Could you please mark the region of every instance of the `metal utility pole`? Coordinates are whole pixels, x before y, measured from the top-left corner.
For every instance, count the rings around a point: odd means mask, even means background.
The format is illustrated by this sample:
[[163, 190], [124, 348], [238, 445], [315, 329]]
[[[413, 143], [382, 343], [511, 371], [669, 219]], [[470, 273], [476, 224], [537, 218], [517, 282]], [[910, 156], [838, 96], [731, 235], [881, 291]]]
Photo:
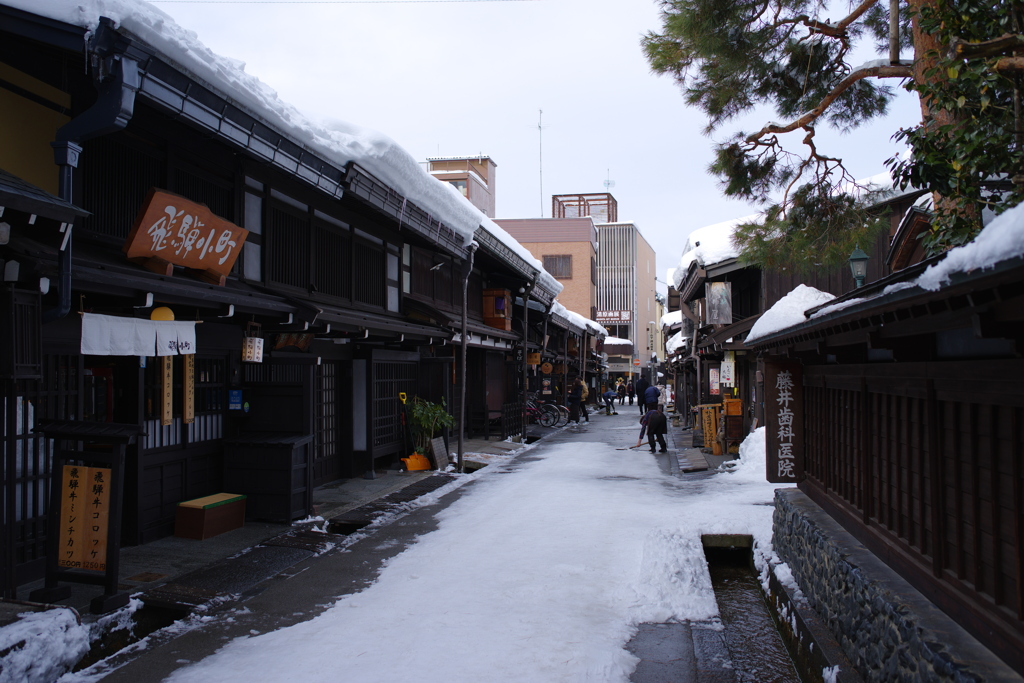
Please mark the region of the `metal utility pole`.
[[544, 203], [543, 180], [543, 175], [542, 171], [543, 165], [542, 158], [542, 117], [543, 111], [539, 109], [539, 115], [537, 129], [538, 127], [539, 151], [539, 177], [540, 205], [541, 209], [540, 216], [542, 219], [544, 216]]

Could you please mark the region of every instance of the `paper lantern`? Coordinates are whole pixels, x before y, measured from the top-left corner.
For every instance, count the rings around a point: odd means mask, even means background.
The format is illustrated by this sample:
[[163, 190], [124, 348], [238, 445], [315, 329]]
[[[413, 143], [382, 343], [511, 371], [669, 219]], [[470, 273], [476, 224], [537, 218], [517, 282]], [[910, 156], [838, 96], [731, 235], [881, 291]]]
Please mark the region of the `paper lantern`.
[[247, 324], [242, 350], [242, 361], [250, 363], [262, 363], [263, 355], [264, 340], [261, 336], [261, 326], [259, 323], [251, 322]]

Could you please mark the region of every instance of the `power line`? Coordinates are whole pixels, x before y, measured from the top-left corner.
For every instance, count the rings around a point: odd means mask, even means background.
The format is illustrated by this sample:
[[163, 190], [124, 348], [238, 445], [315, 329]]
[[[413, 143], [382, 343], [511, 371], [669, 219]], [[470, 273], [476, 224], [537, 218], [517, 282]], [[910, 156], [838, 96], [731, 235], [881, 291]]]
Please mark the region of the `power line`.
[[328, 5], [341, 4], [407, 4], [493, 2], [537, 2], [542, 0], [149, 0], [155, 4], [268, 4], [291, 5], [301, 5], [324, 4]]

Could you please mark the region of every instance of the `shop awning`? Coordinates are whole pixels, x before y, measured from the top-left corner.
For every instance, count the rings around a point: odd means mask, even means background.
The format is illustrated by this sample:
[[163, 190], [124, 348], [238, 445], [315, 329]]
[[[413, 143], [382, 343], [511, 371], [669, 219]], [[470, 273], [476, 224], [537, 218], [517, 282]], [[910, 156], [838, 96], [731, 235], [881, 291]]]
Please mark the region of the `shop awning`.
[[82, 313], [81, 354], [86, 355], [111, 356], [161, 356], [195, 354], [196, 347], [195, 321], [161, 321]]

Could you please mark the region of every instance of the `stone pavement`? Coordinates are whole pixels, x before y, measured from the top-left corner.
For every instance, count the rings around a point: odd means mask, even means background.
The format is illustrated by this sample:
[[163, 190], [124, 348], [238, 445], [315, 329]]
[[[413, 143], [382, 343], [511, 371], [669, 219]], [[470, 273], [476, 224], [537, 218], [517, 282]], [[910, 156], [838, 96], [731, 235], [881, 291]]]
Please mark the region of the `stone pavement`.
[[[202, 541], [172, 537], [122, 551], [122, 587], [141, 597], [146, 606], [135, 616], [140, 636], [194, 613], [204, 617], [245, 606], [229, 620], [215, 620], [216, 626], [193, 630], [167, 629], [153, 633], [143, 653], [125, 649], [108, 660], [111, 666], [120, 666], [103, 680], [136, 682], [161, 679], [186, 661], [194, 661], [213, 652], [225, 640], [257, 630], [264, 632], [312, 618], [326, 607], [323, 596], [337, 596], [356, 591], [372, 582], [384, 560], [400, 552], [419, 535], [433, 530], [435, 513], [463, 493], [461, 487], [445, 495], [440, 502], [414, 510], [372, 530], [372, 545], [359, 537], [309, 531], [312, 521], [291, 526], [248, 522], [243, 528]], [[451, 476], [435, 472], [382, 471], [373, 479], [359, 478], [334, 482], [315, 490], [314, 503], [318, 516], [334, 522], [327, 530], [349, 533], [360, 528], [344, 529], [344, 522], [355, 517], [368, 520], [447, 483]], [[612, 435], [632, 447], [639, 432], [639, 413], [632, 419], [628, 407], [617, 416], [591, 413], [591, 423], [542, 431], [548, 435], [538, 446], [566, 438], [607, 441]], [[670, 426], [669, 454], [656, 456], [664, 471], [703, 473], [711, 465], [698, 449], [689, 448], [689, 431]], [[467, 469], [485, 465], [490, 456], [513, 453], [523, 448], [520, 444], [490, 440], [467, 440], [464, 445]], [[79, 610], [87, 621], [88, 601], [99, 592], [96, 587], [74, 586], [70, 606]], [[698, 680], [642, 677], [635, 681]], [[343, 545], [347, 552], [330, 552], [336, 545]], [[15, 613], [24, 607], [8, 605]], [[302, 580], [287, 580], [302, 574]]]

